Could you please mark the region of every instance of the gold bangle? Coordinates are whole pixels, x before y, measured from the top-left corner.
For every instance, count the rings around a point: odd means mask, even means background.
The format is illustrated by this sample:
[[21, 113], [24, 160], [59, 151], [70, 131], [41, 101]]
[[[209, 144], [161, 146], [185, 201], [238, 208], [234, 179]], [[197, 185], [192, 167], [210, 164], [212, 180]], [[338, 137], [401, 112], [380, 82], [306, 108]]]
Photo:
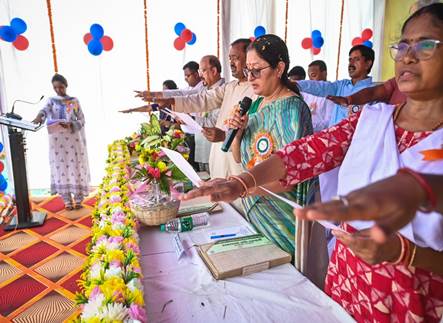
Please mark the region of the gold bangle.
[[243, 186], [244, 190], [244, 191], [240, 196], [240, 198], [245, 198], [248, 193], [248, 187], [243, 179], [242, 179], [238, 176], [232, 175], [228, 177], [228, 180], [232, 180], [233, 179], [239, 182]]
[[389, 262], [393, 265], [397, 265], [401, 263], [405, 256], [406, 250], [406, 242], [404, 238], [397, 232], [396, 234], [399, 239], [400, 239], [401, 247], [401, 251], [399, 257], [393, 262]]
[[244, 172], [244, 173], [249, 175], [252, 179], [254, 183], [254, 186], [250, 188], [253, 188], [257, 187], [257, 183], [254, 175], [248, 170]]
[[413, 250], [412, 253], [408, 266], [411, 267], [413, 266], [413, 263], [415, 259], [417, 249], [417, 245], [414, 244]]

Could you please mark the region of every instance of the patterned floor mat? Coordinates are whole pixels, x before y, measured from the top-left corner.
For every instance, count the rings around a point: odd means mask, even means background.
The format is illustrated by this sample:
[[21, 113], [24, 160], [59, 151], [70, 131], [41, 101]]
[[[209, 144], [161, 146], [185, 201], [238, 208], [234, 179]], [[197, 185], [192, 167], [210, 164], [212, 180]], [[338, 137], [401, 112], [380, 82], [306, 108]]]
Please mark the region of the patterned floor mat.
[[33, 209], [47, 212], [47, 217], [44, 225], [36, 228], [6, 232], [0, 226], [0, 322], [62, 322], [76, 315], [78, 310], [75, 305], [74, 300], [75, 294], [78, 290], [77, 282], [81, 273], [81, 268], [86, 258], [85, 249], [90, 240], [91, 215], [95, 202], [95, 198], [89, 198], [84, 201], [82, 209], [70, 211], [65, 209], [62, 199], [56, 195], [46, 199], [32, 200]]

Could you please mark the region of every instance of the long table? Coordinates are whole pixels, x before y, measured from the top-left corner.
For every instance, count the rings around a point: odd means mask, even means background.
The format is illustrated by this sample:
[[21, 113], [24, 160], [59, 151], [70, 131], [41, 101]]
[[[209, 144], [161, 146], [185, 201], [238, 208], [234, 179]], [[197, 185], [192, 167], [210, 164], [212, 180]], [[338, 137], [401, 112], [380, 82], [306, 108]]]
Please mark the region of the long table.
[[173, 243], [173, 233], [160, 232], [159, 227], [143, 227], [140, 231], [141, 264], [144, 277], [143, 281], [148, 322], [306, 322], [313, 323], [354, 322], [352, 318], [337, 304], [288, 263], [259, 273], [217, 281], [212, 276], [199, 256], [194, 245], [207, 242], [209, 232], [222, 227], [247, 226], [253, 231], [252, 227], [228, 204], [223, 204], [223, 212], [211, 215], [209, 226], [189, 232], [179, 233], [186, 251], [178, 260]]

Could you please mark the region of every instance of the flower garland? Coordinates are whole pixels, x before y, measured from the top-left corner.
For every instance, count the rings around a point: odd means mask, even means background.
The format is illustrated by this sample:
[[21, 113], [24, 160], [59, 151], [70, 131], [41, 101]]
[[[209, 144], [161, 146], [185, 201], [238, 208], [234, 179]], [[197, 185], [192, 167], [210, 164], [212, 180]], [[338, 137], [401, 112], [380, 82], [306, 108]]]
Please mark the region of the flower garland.
[[109, 157], [107, 161], [106, 174], [99, 189], [97, 204], [93, 214], [92, 241], [88, 248], [88, 256], [80, 282], [82, 289], [82, 293], [77, 294], [76, 301], [81, 306], [82, 312], [75, 322], [147, 322], [144, 305], [141, 267], [139, 263], [140, 252], [138, 244], [137, 223], [133, 214], [128, 207], [128, 186], [130, 157], [125, 141], [116, 141], [108, 147]]

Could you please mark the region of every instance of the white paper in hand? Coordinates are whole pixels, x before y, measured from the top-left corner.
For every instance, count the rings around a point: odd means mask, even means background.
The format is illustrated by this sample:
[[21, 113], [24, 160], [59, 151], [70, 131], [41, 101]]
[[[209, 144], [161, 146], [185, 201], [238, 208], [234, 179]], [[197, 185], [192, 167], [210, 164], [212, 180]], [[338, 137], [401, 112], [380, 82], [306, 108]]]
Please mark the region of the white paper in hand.
[[[275, 197], [286, 203], [294, 208], [302, 208], [300, 205], [290, 200], [271, 191], [261, 186], [260, 187], [260, 188]], [[342, 229], [336, 225], [328, 221], [321, 220], [317, 220], [317, 222], [324, 226], [325, 228], [339, 231], [343, 232], [347, 232]]]
[[187, 133], [191, 133], [191, 130], [194, 134], [196, 133], [200, 133], [204, 130], [203, 129], [189, 114], [185, 113], [177, 112], [173, 112], [173, 114], [181, 120], [187, 127], [189, 132]]
[[162, 150], [167, 156], [184, 175], [187, 176], [196, 187], [199, 187], [201, 179], [200, 178], [196, 172], [185, 158], [179, 153], [175, 151], [165, 148], [161, 147]]

